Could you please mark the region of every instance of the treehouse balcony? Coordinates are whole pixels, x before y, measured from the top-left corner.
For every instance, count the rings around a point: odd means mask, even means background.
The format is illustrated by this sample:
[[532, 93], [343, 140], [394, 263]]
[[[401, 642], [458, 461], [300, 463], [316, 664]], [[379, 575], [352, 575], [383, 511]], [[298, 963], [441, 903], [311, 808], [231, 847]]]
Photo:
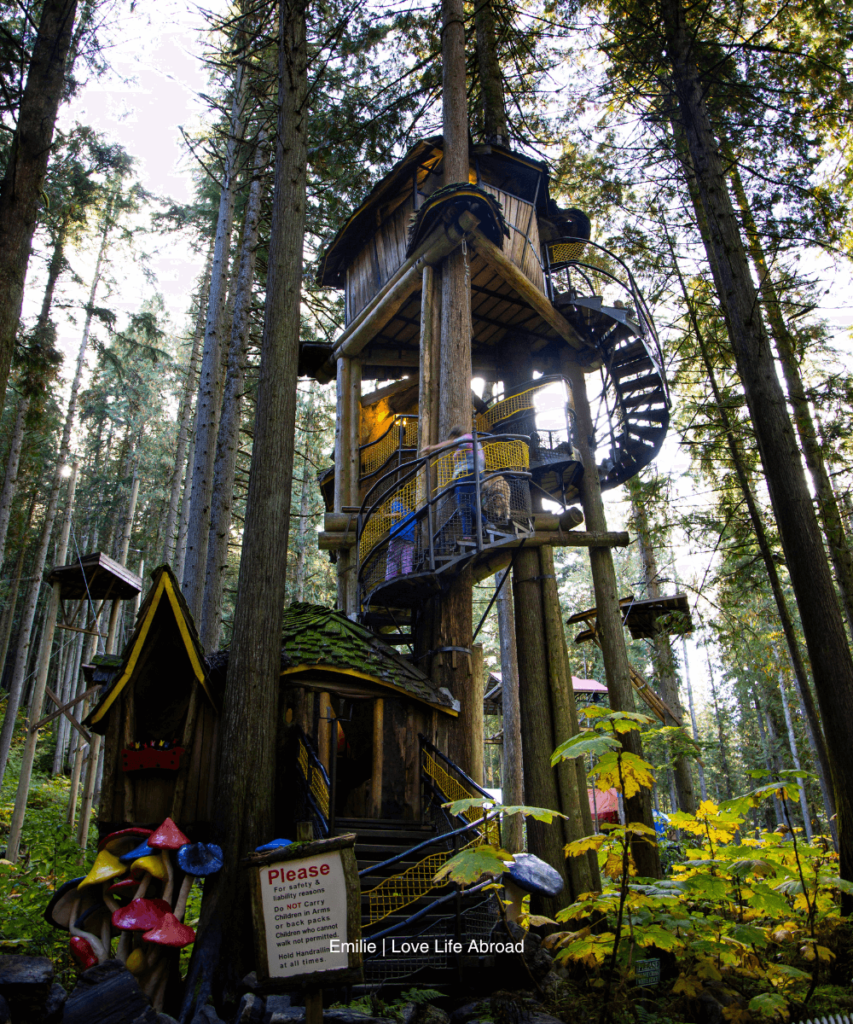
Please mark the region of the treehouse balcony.
[[517, 546], [534, 531], [528, 438], [506, 434], [496, 438], [474, 434], [474, 456], [469, 442], [448, 447], [446, 454], [413, 460], [402, 474], [395, 468], [378, 479], [365, 497], [358, 517], [356, 533], [357, 573], [361, 609], [367, 614], [372, 606], [411, 608], [448, 585], [467, 565], [487, 563], [499, 549]]

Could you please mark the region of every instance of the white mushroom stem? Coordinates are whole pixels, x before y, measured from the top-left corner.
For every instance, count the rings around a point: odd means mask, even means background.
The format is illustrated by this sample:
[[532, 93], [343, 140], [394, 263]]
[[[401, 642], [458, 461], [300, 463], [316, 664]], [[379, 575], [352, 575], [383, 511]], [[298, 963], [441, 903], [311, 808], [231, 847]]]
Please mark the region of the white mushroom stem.
[[132, 930], [122, 930], [121, 936], [117, 945], [116, 956], [122, 963], [126, 963], [127, 959], [130, 954], [132, 948], [133, 934]]
[[112, 881], [110, 880], [102, 884], [102, 899], [112, 915], [115, 911], [119, 909], [119, 904], [109, 892]]
[[72, 905], [69, 917], [69, 932], [72, 936], [81, 937], [87, 940], [97, 958], [99, 963], [103, 962], [106, 958], [106, 952], [99, 938], [92, 934], [81, 929], [75, 927], [75, 922], [78, 916], [78, 912], [83, 898], [79, 896]]
[[507, 897], [511, 901], [505, 908], [506, 915], [508, 920], [517, 924], [520, 915], [522, 911], [522, 903], [523, 899], [526, 894], [511, 878], [507, 877], [504, 883]]
[[153, 877], [151, 874], [146, 871], [135, 894], [135, 899], [140, 899], [144, 897], [147, 890]]
[[195, 876], [185, 873], [174, 909], [174, 915], [179, 921], [183, 921], [188, 898]]

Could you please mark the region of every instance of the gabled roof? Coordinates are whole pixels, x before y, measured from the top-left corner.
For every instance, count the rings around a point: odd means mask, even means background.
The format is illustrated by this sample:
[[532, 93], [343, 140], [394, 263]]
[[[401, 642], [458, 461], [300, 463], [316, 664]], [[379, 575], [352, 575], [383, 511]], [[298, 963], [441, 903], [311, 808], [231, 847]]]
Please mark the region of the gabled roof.
[[282, 670], [282, 676], [326, 669], [396, 690], [451, 715], [458, 714], [458, 705], [448, 693], [435, 687], [430, 678], [362, 626], [349, 620], [342, 612], [322, 606], [305, 603], [294, 603], [285, 610], [282, 633], [283, 651], [291, 664]]
[[181, 593], [177, 579], [166, 564], [155, 569], [151, 574], [152, 583], [138, 614], [136, 628], [125, 648], [120, 665], [114, 672], [112, 684], [86, 719], [86, 724], [94, 726], [101, 722], [134, 674], [144, 653], [155, 617], [161, 609], [173, 619], [196, 681], [201, 685], [210, 701], [215, 705], [208, 683], [204, 654], [188, 607]]

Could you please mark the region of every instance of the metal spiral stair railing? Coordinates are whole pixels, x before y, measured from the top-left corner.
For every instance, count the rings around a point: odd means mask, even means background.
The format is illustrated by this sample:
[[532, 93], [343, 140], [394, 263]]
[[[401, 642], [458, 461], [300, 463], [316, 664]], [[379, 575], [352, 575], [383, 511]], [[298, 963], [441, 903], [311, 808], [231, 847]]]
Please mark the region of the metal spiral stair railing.
[[[545, 246], [549, 285], [554, 303], [579, 332], [597, 347], [602, 357], [603, 395], [608, 421], [610, 453], [599, 466], [602, 490], [612, 488], [631, 478], [656, 457], [667, 433], [671, 405], [661, 351], [651, 313], [627, 265], [607, 249], [587, 240], [563, 237]], [[597, 286], [619, 288], [630, 297], [630, 307], [617, 299], [614, 305], [605, 305], [601, 296], [580, 294], [579, 285], [595, 292]], [[567, 291], [557, 291], [560, 272], [565, 272]]]

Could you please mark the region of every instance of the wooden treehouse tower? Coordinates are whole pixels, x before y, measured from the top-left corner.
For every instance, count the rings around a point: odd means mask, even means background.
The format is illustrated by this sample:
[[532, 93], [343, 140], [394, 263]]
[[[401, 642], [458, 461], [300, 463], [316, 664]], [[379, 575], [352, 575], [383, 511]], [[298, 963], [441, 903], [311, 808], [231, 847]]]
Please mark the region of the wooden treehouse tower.
[[[615, 709], [632, 707], [631, 684], [610, 549], [629, 540], [607, 530], [600, 493], [625, 481], [656, 458], [669, 423], [669, 397], [652, 317], [626, 263], [590, 238], [590, 221], [580, 210], [560, 208], [550, 196], [548, 166], [501, 145], [470, 143], [464, 99], [448, 56], [449, 37], [462, 27], [445, 13], [444, 134], [417, 142], [352, 215], [323, 254], [319, 283], [344, 291], [346, 324], [334, 345], [303, 345], [300, 372], [338, 384], [335, 462], [320, 478], [328, 508], [320, 546], [337, 554], [339, 609], [395, 646], [407, 645], [410, 661], [459, 704], [459, 715], [430, 740], [482, 786], [483, 672], [473, 672], [472, 584], [508, 567], [514, 596], [521, 710], [525, 803], [561, 809], [568, 817], [559, 828], [528, 822], [528, 847], [564, 872], [572, 892], [585, 891], [598, 875], [594, 862], [565, 866], [562, 844], [592, 831], [582, 765], [550, 766], [550, 752], [578, 727], [553, 566], [553, 547], [569, 545], [589, 547], [610, 702]], [[484, 378], [493, 396], [485, 403], [470, 388], [473, 377]], [[651, 811], [637, 798], [630, 817], [651, 822]], [[641, 873], [656, 874], [655, 853], [638, 862]], [[545, 402], [558, 403], [559, 419], [545, 420]]]

